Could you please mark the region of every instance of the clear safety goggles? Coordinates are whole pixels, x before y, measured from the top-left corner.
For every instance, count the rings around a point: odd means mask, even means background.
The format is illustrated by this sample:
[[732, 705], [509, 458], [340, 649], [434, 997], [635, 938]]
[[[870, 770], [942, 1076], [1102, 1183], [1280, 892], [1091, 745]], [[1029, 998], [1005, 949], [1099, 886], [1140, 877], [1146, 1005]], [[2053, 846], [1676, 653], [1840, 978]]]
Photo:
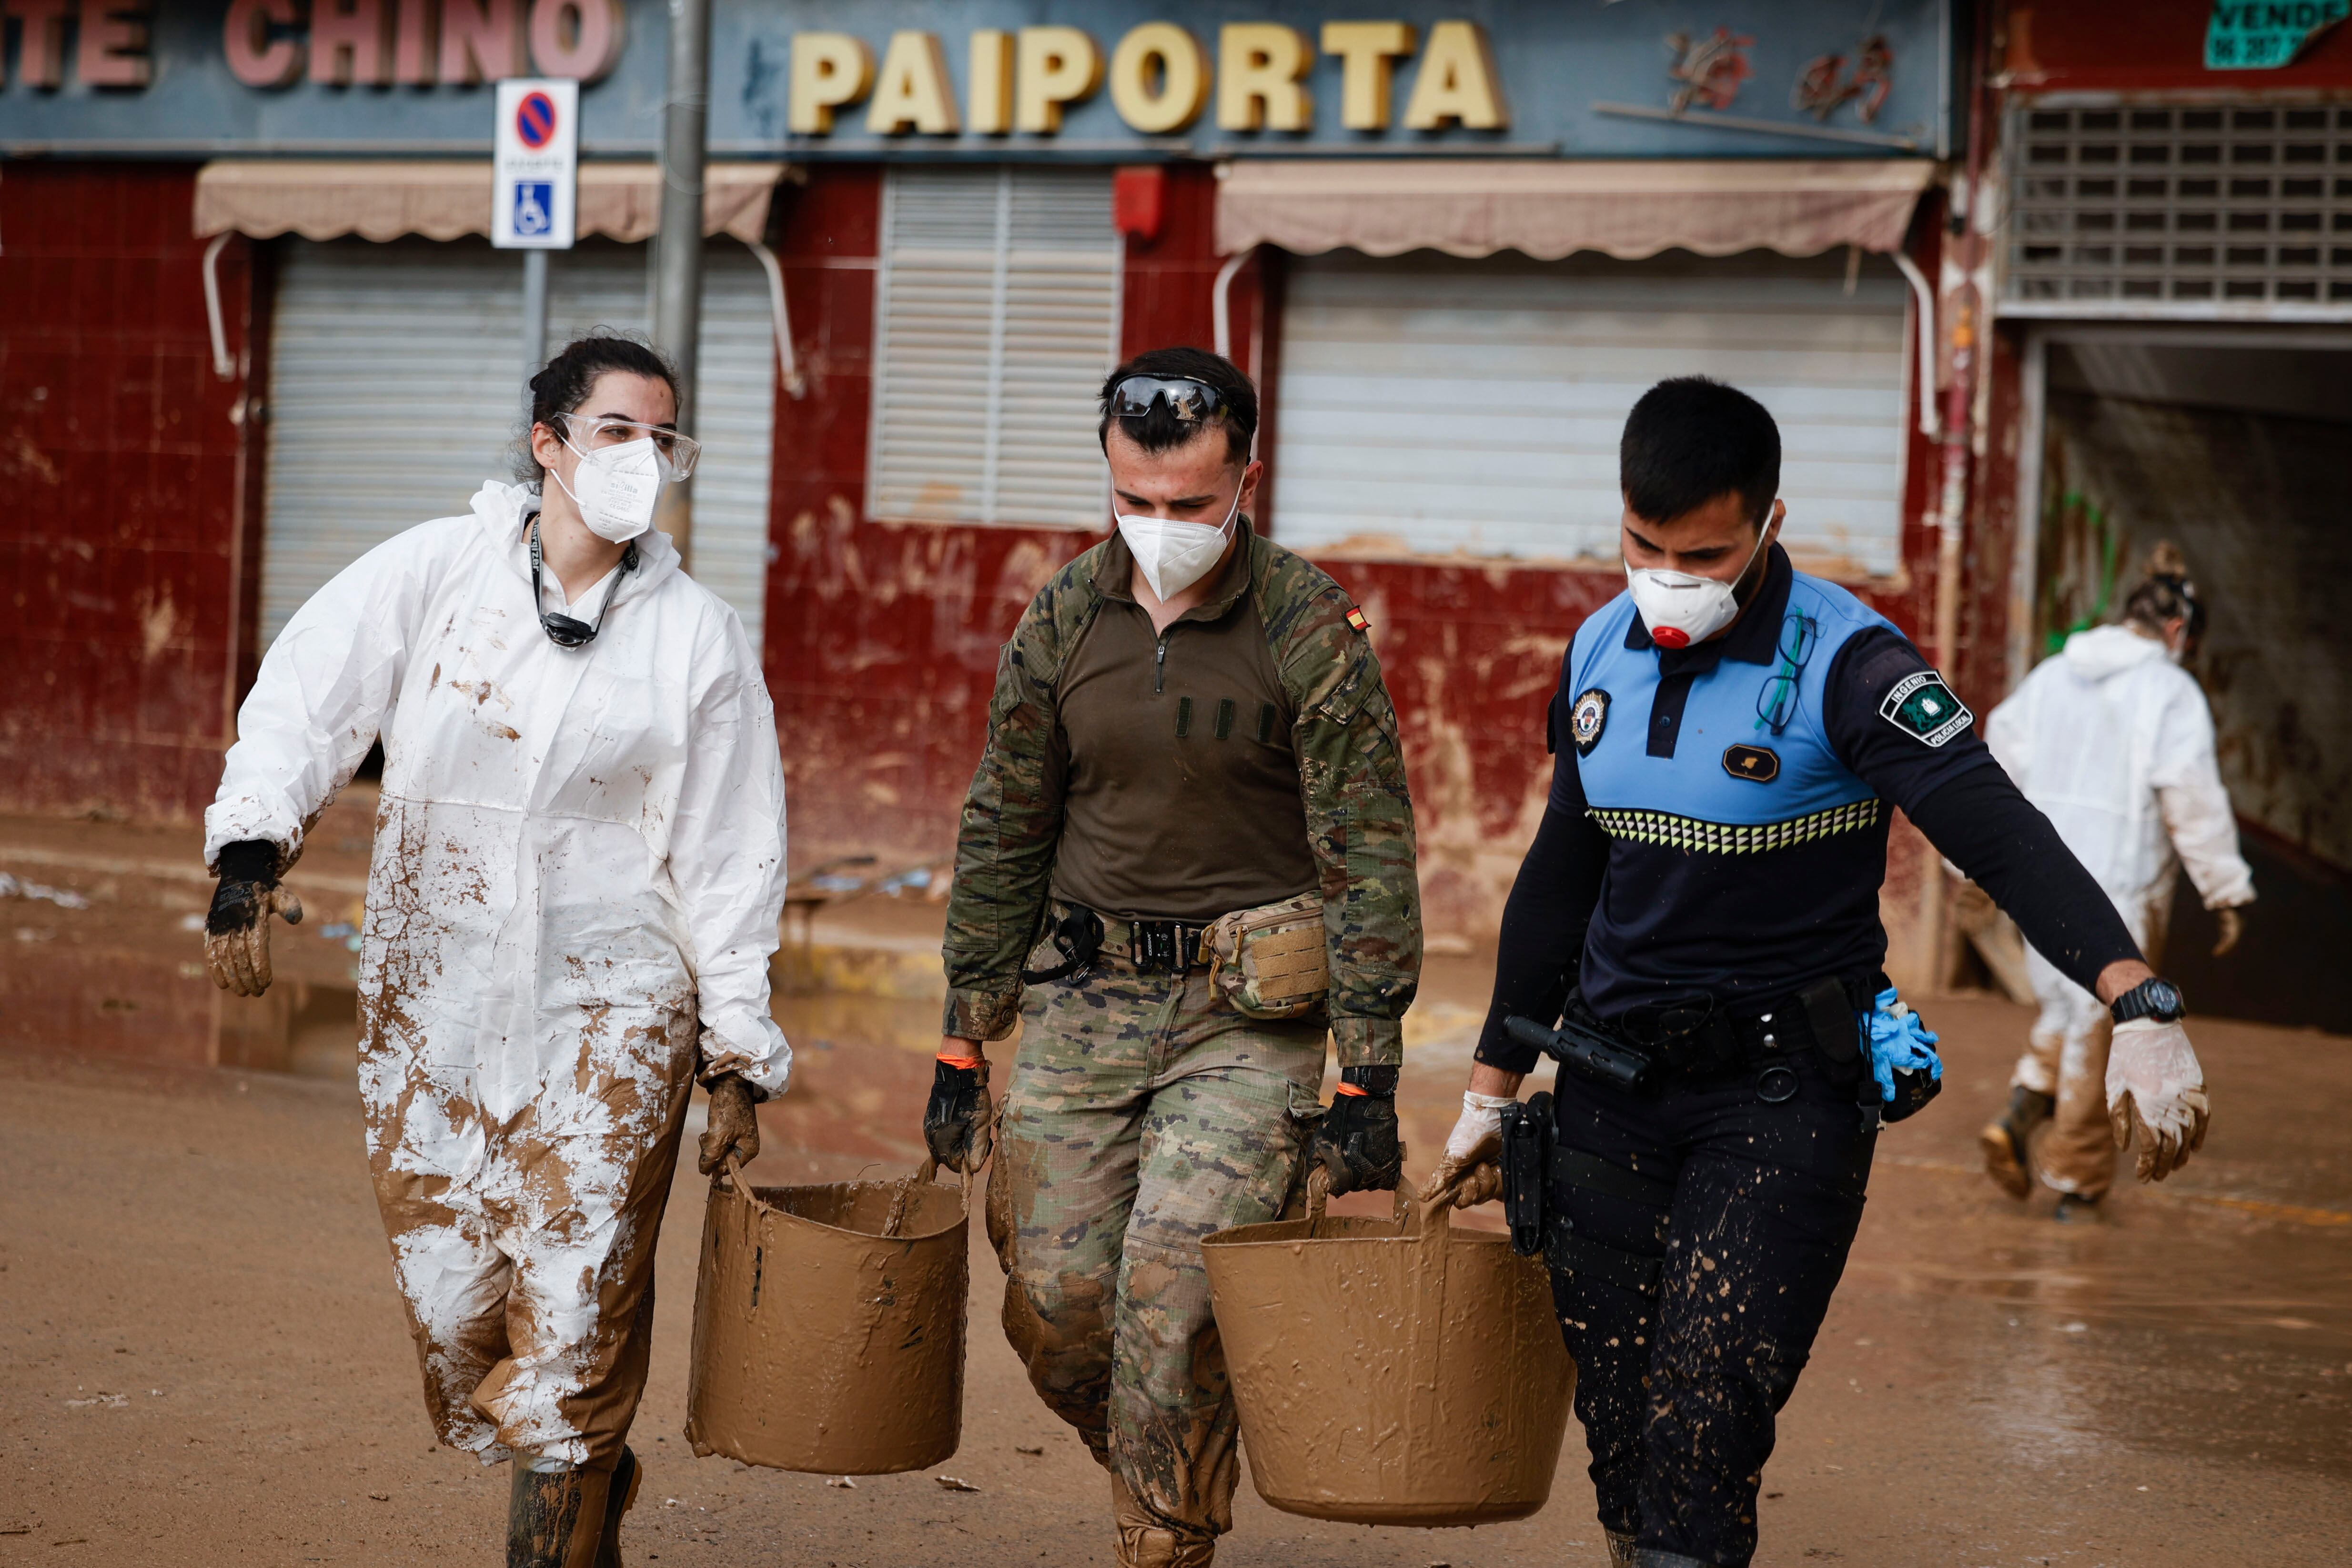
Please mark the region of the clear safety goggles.
[[617, 446], [640, 439], [650, 439], [667, 478], [676, 483], [691, 476], [702, 449], [698, 442], [669, 427], [610, 418], [573, 414], [558, 414], [554, 422], [567, 441], [584, 456], [603, 447]]
[[1148, 415], [1154, 402], [1165, 398], [1171, 415], [1182, 423], [1203, 423], [1219, 413], [1223, 406], [1222, 397], [1215, 389], [1203, 382], [1185, 378], [1168, 378], [1137, 375], [1126, 377], [1112, 388], [1108, 413], [1118, 418], [1139, 418]]

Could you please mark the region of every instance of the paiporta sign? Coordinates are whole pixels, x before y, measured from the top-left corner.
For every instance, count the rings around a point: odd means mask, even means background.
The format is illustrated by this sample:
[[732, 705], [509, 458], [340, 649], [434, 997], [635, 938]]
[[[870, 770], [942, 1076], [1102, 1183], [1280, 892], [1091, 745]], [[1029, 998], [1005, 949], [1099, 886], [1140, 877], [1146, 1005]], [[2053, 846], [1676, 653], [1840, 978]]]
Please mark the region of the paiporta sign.
[[[1106, 89], [1121, 122], [1139, 134], [1167, 135], [1187, 131], [1210, 111], [1219, 131], [1306, 132], [1317, 128], [1317, 106], [1307, 80], [1323, 55], [1337, 59], [1341, 79], [1337, 121], [1349, 131], [1506, 130], [1510, 116], [1487, 34], [1476, 22], [1455, 19], [1420, 27], [1397, 20], [1325, 22], [1317, 36], [1281, 22], [1234, 22], [1218, 26], [1212, 44], [1173, 21], [1146, 21], [1127, 30], [1107, 51], [1083, 28], [1064, 25], [973, 29], [961, 40], [963, 96], [940, 34], [908, 28], [890, 33], [878, 57], [864, 37], [843, 31], [800, 31], [790, 38], [786, 124], [795, 136], [829, 137], [842, 115], [862, 108], [865, 131], [873, 135], [1058, 134], [1066, 110]], [[1394, 109], [1397, 77], [1409, 67], [1413, 74], [1400, 119]]]

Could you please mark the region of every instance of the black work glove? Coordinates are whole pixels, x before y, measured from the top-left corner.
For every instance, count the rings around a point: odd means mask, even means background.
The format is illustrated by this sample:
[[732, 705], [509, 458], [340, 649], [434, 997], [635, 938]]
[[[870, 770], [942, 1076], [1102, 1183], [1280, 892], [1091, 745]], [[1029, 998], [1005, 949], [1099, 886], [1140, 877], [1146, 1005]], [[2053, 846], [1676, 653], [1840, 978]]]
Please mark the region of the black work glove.
[[1394, 1190], [1402, 1177], [1403, 1153], [1394, 1100], [1397, 1068], [1356, 1068], [1342, 1072], [1342, 1084], [1363, 1089], [1360, 1093], [1339, 1092], [1318, 1124], [1310, 1149], [1311, 1159], [1327, 1172], [1333, 1196], [1359, 1190]]
[[278, 884], [278, 849], [266, 841], [242, 841], [223, 846], [215, 861], [219, 881], [205, 925], [207, 964], [216, 987], [242, 996], [260, 996], [272, 979], [267, 917], [274, 912], [293, 925], [304, 918], [300, 902]]
[[707, 1126], [698, 1145], [698, 1167], [701, 1174], [709, 1176], [725, 1166], [730, 1155], [746, 1166], [759, 1155], [761, 1141], [755, 1109], [756, 1097], [749, 1082], [739, 1074], [729, 1072], [709, 1082]]
[[992, 1155], [993, 1139], [993, 1108], [987, 1092], [987, 1062], [983, 1060], [977, 1067], [960, 1067], [944, 1061], [935, 1061], [935, 1078], [924, 1115], [924, 1134], [930, 1155], [939, 1166], [968, 1175], [976, 1174]]

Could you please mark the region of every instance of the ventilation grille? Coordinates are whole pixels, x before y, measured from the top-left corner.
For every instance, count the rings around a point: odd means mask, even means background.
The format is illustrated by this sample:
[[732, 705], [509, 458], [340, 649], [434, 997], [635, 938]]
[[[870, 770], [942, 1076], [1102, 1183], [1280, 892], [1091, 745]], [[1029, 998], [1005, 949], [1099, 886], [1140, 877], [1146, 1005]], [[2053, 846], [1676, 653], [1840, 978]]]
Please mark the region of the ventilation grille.
[[2005, 299], [2013, 307], [2097, 314], [2352, 314], [2352, 105], [2231, 106], [2200, 104], [2015, 109], [2007, 135], [2011, 186]]

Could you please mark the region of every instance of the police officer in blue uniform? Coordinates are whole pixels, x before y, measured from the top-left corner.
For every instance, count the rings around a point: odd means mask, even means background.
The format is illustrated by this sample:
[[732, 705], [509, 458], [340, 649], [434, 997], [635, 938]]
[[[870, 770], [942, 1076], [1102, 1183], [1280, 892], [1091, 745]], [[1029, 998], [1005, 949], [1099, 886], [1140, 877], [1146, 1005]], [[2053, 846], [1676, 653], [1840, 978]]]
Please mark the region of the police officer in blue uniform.
[[[1749, 1563], [1760, 1472], [1855, 1235], [1881, 1116], [1916, 1107], [1941, 1072], [1928, 1037], [1887, 986], [1878, 902], [1894, 808], [2013, 915], [2033, 946], [2126, 1018], [2155, 1019], [2176, 1071], [2122, 1120], [2144, 1137], [2143, 1174], [2163, 1175], [2201, 1140], [2205, 1103], [2173, 991], [2149, 971], [2110, 902], [1990, 756], [1968, 711], [1898, 629], [1835, 584], [1796, 571], [1780, 545], [1780, 432], [1759, 402], [1719, 382], [1686, 377], [1658, 384], [1632, 411], [1620, 450], [1629, 589], [1585, 622], [1568, 651], [1548, 724], [1556, 769], [1547, 813], [1506, 905], [1494, 1001], [1441, 1180], [1477, 1202], [1507, 1179], [1515, 1239], [1549, 1263], [1612, 1563], [1651, 1568]], [[1563, 1061], [1549, 1103], [1511, 1100], [1542, 1047]], [[1507, 1138], [1501, 1175], [1487, 1162]]]

